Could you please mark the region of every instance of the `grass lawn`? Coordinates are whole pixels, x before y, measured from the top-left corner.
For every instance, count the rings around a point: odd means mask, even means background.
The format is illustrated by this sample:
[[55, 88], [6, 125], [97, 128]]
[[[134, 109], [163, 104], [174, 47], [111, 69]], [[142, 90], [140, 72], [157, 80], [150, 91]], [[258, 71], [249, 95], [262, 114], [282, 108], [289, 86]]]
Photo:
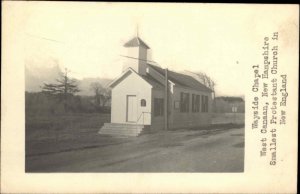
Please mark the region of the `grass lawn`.
[[86, 114], [75, 114], [43, 116], [44, 115], [26, 116], [26, 156], [28, 156], [58, 152], [73, 150], [78, 149], [82, 149], [95, 146], [115, 144], [121, 142], [126, 140], [124, 139], [106, 138], [97, 134], [103, 124], [106, 122], [110, 122], [110, 114], [92, 113], [88, 113]]
[[[231, 125], [224, 125], [213, 128], [192, 129], [186, 130], [181, 129], [177, 130], [164, 130], [154, 133], [145, 134], [137, 138], [120, 138], [104, 137], [100, 135], [90, 136], [98, 141], [93, 146], [87, 147], [78, 147], [70, 150], [57, 152], [52, 154], [37, 154], [26, 157], [26, 172], [243, 172], [244, 140], [244, 129]], [[65, 142], [69, 146], [77, 142]], [[61, 146], [65, 144], [60, 143]]]
[[[94, 113], [83, 113], [79, 114], [51, 115], [26, 115], [26, 156], [42, 155], [45, 154], [90, 148], [118, 144], [131, 141], [131, 138], [112, 138], [108, 136], [98, 135], [98, 132], [105, 122], [110, 122], [110, 114]], [[219, 124], [226, 123], [234, 123], [233, 120], [240, 124], [244, 122], [244, 114], [236, 115], [234, 118], [232, 114], [215, 114], [213, 117], [213, 124], [218, 124], [219, 129]], [[233, 126], [225, 126], [227, 128]]]
[[230, 123], [235, 124], [244, 124], [245, 122], [245, 113], [212, 113], [212, 124], [226, 124]]

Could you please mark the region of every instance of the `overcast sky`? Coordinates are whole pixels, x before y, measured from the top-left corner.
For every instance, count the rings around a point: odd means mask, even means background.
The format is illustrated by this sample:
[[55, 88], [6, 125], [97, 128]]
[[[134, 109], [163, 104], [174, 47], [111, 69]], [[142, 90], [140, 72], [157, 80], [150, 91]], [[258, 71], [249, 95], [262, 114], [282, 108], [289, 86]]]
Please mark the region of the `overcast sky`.
[[[206, 73], [214, 79], [217, 85], [217, 95], [243, 95], [245, 91], [245, 67], [251, 65], [251, 51], [257, 48], [256, 40], [261, 37], [258, 29], [265, 27], [265, 19], [272, 17], [276, 23], [276, 11], [261, 9], [243, 5], [229, 6], [222, 6], [203, 4], [139, 4], [131, 3], [127, 4], [113, 3], [89, 3], [75, 2], [71, 3], [33, 2], [26, 7], [24, 22], [26, 39], [26, 58], [37, 61], [51, 58], [56, 59], [62, 68], [66, 67], [72, 71], [72, 75], [77, 78], [90, 77], [115, 78], [122, 72], [122, 59], [120, 55], [124, 53], [123, 44], [136, 34], [136, 26], [139, 25], [139, 35], [152, 49], [152, 59], [162, 66], [177, 71], [187, 70], [196, 72], [200, 71]], [[32, 63], [32, 67], [40, 65], [47, 65], [47, 63]]]

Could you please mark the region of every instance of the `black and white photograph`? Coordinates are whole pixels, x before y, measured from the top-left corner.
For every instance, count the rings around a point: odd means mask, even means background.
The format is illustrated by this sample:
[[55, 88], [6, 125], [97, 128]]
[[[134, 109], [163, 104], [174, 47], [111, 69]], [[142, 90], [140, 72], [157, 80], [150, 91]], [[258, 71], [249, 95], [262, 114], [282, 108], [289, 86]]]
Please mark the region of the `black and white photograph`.
[[291, 5], [188, 3], [55, 2], [49, 1], [18, 1], [14, 2], [4, 2], [3, 30], [2, 91], [1, 100], [1, 188], [7, 193], [221, 193], [295, 193], [297, 178], [297, 121], [299, 42], [299, 6]]
[[[73, 15], [60, 18], [60, 14], [64, 14], [64, 8], [46, 8], [47, 13], [38, 9], [29, 20], [26, 36], [25, 87], [26, 129], [26, 172], [244, 172], [244, 123], [245, 103], [243, 89], [243, 51], [232, 33], [220, 28], [213, 21], [209, 22], [193, 15], [198, 14], [208, 17], [211, 13], [197, 13], [185, 15], [185, 19], [193, 21], [189, 23], [177, 21], [182, 17], [172, 15], [153, 19], [153, 13], [146, 9], [142, 9], [132, 12], [115, 13], [112, 6], [105, 10], [96, 4], [87, 15]], [[238, 30], [246, 26], [242, 21], [238, 24], [227, 24]], [[35, 23], [47, 15], [51, 16], [46, 23]], [[111, 14], [115, 15], [112, 20], [107, 20]], [[228, 22], [231, 18], [225, 18], [223, 22]]]

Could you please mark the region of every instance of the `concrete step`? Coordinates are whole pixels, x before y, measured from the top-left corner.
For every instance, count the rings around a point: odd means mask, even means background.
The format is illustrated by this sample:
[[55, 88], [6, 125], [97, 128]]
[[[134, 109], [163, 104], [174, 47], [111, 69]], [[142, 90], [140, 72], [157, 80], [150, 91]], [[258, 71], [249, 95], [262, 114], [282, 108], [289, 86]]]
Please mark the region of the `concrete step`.
[[105, 130], [111, 130], [126, 131], [141, 131], [144, 129], [142, 128], [126, 128], [128, 127], [121, 128], [117, 128], [109, 126], [110, 127], [106, 126], [104, 126], [100, 129]]
[[144, 127], [144, 125], [137, 124], [137, 125], [130, 124], [126, 124], [112, 123], [104, 123], [103, 127], [109, 128], [124, 129], [140, 129], [138, 128], [143, 129]]
[[138, 134], [142, 132], [140, 131], [125, 130], [108, 129], [102, 129], [101, 128], [100, 133], [105, 133], [120, 134]]
[[116, 137], [136, 137], [140, 134], [138, 133], [127, 133], [121, 134], [123, 133], [118, 133], [103, 131], [105, 132], [100, 131], [99, 134], [102, 135], [108, 135]]
[[135, 131], [139, 132], [143, 130], [142, 128], [136, 128], [138, 129], [130, 128], [116, 128], [108, 127], [104, 127], [100, 129], [103, 130], [107, 130], [120, 131], [124, 131], [137, 132]]
[[102, 129], [108, 129], [123, 130], [133, 130], [131, 131], [138, 130], [143, 130], [143, 128], [139, 127], [121, 127], [123, 128], [119, 127], [105, 126], [103, 126]]
[[125, 124], [112, 123], [105, 123], [103, 127], [100, 129], [99, 134], [112, 135], [110, 136], [119, 137], [126, 137], [138, 136], [143, 131], [144, 125]]
[[139, 133], [126, 133], [122, 134], [124, 133], [119, 133], [104, 131], [105, 132], [100, 131], [99, 134], [102, 135], [108, 135], [116, 137], [135, 137], [139, 136]]
[[144, 126], [145, 125], [135, 124], [125, 124], [111, 123], [104, 123], [104, 126], [107, 126], [117, 128], [125, 128], [123, 127], [130, 128], [143, 128]]

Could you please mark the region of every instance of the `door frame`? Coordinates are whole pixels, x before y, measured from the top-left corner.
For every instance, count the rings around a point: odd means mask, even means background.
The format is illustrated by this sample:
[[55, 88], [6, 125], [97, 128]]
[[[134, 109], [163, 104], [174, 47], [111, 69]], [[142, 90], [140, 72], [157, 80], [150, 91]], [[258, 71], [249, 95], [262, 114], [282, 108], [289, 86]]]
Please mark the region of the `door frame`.
[[[137, 100], [137, 95], [126, 95], [126, 122], [131, 123], [135, 123], [138, 121], [129, 121], [128, 118], [128, 101], [129, 97], [136, 97]], [[135, 107], [138, 108], [138, 106]], [[136, 112], [138, 112], [137, 109]]]

